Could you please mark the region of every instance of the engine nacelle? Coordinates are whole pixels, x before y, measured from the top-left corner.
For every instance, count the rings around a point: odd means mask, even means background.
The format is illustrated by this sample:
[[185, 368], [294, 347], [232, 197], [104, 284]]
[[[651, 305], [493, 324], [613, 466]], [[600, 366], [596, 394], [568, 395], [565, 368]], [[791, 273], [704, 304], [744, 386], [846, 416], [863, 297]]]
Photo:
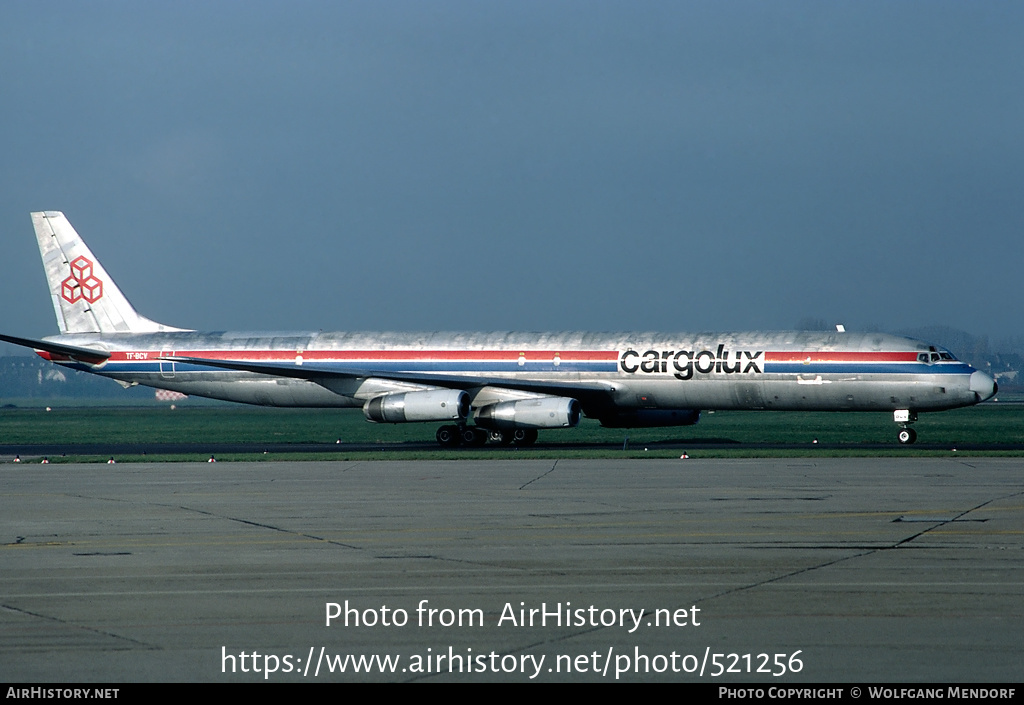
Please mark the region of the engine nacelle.
[[575, 427], [580, 422], [581, 414], [579, 402], [575, 399], [560, 397], [546, 397], [536, 399], [502, 402], [481, 407], [474, 412], [474, 419], [477, 425], [491, 430], [508, 430], [518, 428], [554, 428]]
[[435, 390], [387, 394], [370, 399], [363, 407], [364, 414], [368, 421], [382, 423], [394, 423], [440, 421], [461, 421], [467, 419], [470, 403], [470, 397], [465, 391], [443, 389]]
[[700, 410], [684, 409], [635, 409], [633, 410], [622, 410], [613, 415], [599, 417], [601, 425], [608, 428], [639, 428], [685, 426], [696, 424], [699, 420]]

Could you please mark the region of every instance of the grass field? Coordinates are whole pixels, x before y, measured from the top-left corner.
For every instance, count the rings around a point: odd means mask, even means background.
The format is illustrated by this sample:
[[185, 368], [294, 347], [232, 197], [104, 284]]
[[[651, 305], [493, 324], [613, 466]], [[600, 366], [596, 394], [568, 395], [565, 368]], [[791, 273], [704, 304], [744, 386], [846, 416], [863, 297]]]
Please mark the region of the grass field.
[[[105, 443], [325, 443], [396, 444], [432, 441], [438, 424], [379, 425], [367, 423], [359, 410], [270, 409], [261, 407], [184, 405], [172, 409], [167, 406], [98, 408], [72, 407], [0, 409], [0, 444]], [[500, 449], [425, 451], [414, 457], [570, 457], [661, 455], [678, 457], [678, 450], [658, 449], [664, 443], [716, 444], [713, 450], [700, 450], [700, 456], [796, 456], [827, 451], [810, 445], [815, 438], [823, 446], [841, 445], [841, 449], [827, 449], [829, 455], [902, 455], [935, 452], [912, 447], [899, 447], [895, 441], [896, 427], [888, 413], [717, 412], [705, 413], [697, 426], [661, 429], [611, 430], [585, 419], [577, 429], [541, 432], [537, 447], [523, 450]], [[972, 408], [922, 415], [915, 425], [919, 444], [952, 447], [967, 444], [1024, 444], [1024, 404], [987, 404]], [[806, 451], [789, 449], [739, 450], [729, 446], [740, 444], [808, 444]], [[545, 448], [543, 444], [607, 444], [607, 449]], [[413, 457], [399, 448], [381, 450], [380, 457]], [[891, 445], [891, 450], [864, 449], [864, 445]], [[1024, 451], [993, 451], [989, 453], [1024, 455]], [[628, 450], [624, 453], [623, 442], [629, 436]]]

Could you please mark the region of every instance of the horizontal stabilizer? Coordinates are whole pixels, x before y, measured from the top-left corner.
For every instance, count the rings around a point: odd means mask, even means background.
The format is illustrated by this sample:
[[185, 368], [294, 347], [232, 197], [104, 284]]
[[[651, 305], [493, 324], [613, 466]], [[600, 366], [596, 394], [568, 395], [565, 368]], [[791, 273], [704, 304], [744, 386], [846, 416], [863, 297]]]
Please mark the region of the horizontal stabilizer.
[[106, 351], [61, 344], [45, 341], [17, 337], [0, 334], [0, 341], [6, 342], [58, 355], [65, 356], [78, 361], [89, 364], [99, 364], [105, 361], [110, 357], [110, 353]]

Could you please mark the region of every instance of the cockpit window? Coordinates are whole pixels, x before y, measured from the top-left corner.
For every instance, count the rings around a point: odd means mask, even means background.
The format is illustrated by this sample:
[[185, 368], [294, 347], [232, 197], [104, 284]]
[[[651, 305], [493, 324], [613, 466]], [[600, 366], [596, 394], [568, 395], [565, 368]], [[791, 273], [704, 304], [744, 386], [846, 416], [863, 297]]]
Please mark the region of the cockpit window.
[[922, 352], [917, 355], [918, 362], [929, 364], [933, 364], [942, 361], [956, 361], [956, 358], [952, 354], [946, 351], [937, 352], [933, 351], [929, 353]]

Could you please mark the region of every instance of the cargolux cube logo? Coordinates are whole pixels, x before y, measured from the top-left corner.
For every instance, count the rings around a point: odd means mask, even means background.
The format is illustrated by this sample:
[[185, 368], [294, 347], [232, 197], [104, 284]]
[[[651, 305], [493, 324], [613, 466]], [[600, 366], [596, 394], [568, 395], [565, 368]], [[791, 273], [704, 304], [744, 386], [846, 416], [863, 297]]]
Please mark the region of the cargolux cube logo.
[[71, 269], [71, 275], [62, 281], [61, 294], [64, 299], [70, 303], [74, 303], [81, 299], [93, 304], [103, 296], [103, 282], [93, 275], [93, 264], [87, 257], [79, 256], [70, 263]]

